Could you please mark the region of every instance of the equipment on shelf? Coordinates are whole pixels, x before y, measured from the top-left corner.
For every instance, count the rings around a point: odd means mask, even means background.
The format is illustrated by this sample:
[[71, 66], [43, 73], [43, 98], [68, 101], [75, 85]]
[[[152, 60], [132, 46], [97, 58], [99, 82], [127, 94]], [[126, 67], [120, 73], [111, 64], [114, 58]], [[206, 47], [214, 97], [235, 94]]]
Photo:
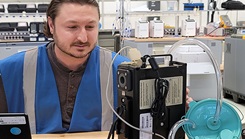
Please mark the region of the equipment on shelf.
[[182, 20], [181, 31], [181, 35], [184, 36], [196, 36], [197, 25], [195, 20], [194, 19], [190, 19], [190, 16], [188, 16], [188, 19]]
[[242, 36], [240, 35], [244, 36], [245, 34], [245, 21], [237, 21], [236, 25], [235, 29], [236, 27], [236, 34], [234, 35]]
[[236, 29], [234, 28], [226, 28], [216, 27], [212, 24], [214, 23], [209, 23], [204, 29], [204, 34], [208, 36], [229, 36], [235, 33], [236, 33]]
[[183, 3], [184, 5], [184, 10], [189, 10], [187, 11], [192, 10], [203, 10], [204, 8], [204, 3], [192, 3], [188, 2], [190, 3]]
[[220, 15], [220, 27], [227, 28], [231, 28], [232, 27], [232, 23], [229, 18], [228, 15]]
[[0, 4], [0, 13], [4, 13], [5, 12], [5, 8], [3, 4]]
[[[169, 36], [175, 35], [175, 27], [170, 27], [164, 26], [164, 35]], [[177, 32], [178, 34], [177, 35], [180, 35], [181, 35], [181, 28], [178, 28]]]
[[25, 12], [28, 13], [36, 13], [37, 7], [36, 9], [36, 4], [26, 4], [26, 8]]
[[28, 23], [26, 22], [18, 22], [17, 24], [16, 31], [18, 32], [23, 31], [28, 32]]
[[212, 22], [208, 24], [207, 25], [204, 29], [204, 34], [208, 36], [226, 36], [231, 35], [235, 33], [236, 33], [236, 28], [233, 28], [232, 24], [228, 16], [229, 15], [220, 15], [220, 22]]
[[147, 21], [150, 22], [152, 20], [160, 20], [160, 16], [147, 16]]
[[245, 6], [242, 2], [238, 1], [231, 0], [227, 0], [227, 1], [222, 3], [221, 6], [221, 7], [226, 9], [229, 10], [244, 10], [245, 8]]
[[150, 23], [150, 30], [149, 28], [150, 33], [150, 37], [155, 38], [160, 38], [164, 36], [164, 22], [161, 20], [151, 20]]
[[9, 23], [3, 22], [1, 23], [0, 24], [0, 40], [12, 40], [29, 41], [46, 41], [48, 40], [45, 36], [43, 32], [44, 24], [44, 22], [30, 22], [30, 26], [29, 27], [27, 22], [11, 22]]
[[45, 13], [48, 8], [48, 5], [50, 4], [38, 4], [38, 9], [37, 7], [38, 13]]
[[27, 39], [26, 37], [25, 40], [30, 41], [47, 41], [47, 39], [43, 33], [44, 26], [44, 22], [30, 22], [30, 35]]
[[12, 23], [1, 22], [0, 25], [0, 39], [5, 40], [20, 40], [24, 38], [25, 37], [29, 36], [28, 25], [28, 23], [26, 22], [10, 22]]
[[8, 9], [8, 13], [20, 13], [24, 12], [29, 13], [36, 13], [36, 5], [34, 4], [8, 4], [8, 8], [6, 9]]
[[147, 6], [149, 10], [154, 11], [160, 11], [161, 4], [160, 1], [147, 1]]
[[[50, 4], [37, 4], [33, 3], [21, 4], [13, 4], [15, 3], [11, 4], [13, 3], [7, 5], [7, 12], [5, 13], [45, 13], [48, 8], [48, 5]], [[5, 10], [4, 5], [2, 4], [0, 4], [0, 12], [3, 12], [4, 14]]]
[[245, 27], [245, 21], [237, 21], [236, 26], [239, 27]]
[[138, 38], [148, 38], [149, 36], [149, 22], [145, 20], [141, 20], [141, 19], [137, 21], [136, 20], [135, 27], [135, 37]]

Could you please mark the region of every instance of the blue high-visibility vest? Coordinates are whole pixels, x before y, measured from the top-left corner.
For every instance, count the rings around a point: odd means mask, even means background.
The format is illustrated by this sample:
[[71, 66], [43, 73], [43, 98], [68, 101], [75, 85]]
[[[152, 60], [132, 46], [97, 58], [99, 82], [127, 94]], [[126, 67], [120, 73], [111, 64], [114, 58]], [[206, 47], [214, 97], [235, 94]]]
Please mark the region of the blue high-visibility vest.
[[113, 64], [112, 75], [109, 76], [109, 68], [115, 53], [100, 47], [96, 46], [91, 53], [78, 89], [71, 121], [69, 129], [63, 128], [62, 125], [62, 118], [58, 92], [56, 85], [54, 74], [49, 61], [46, 46], [46, 44], [24, 52], [20, 52], [0, 61], [0, 70], [6, 95], [8, 108], [9, 112], [14, 113], [28, 113], [32, 133], [43, 133], [66, 132], [91, 131], [104, 130], [109, 130], [113, 120], [113, 114], [106, 100], [106, 88], [108, 77], [110, 77], [109, 87], [108, 91], [110, 103], [115, 106], [117, 106], [117, 95], [116, 74], [117, 66], [124, 61], [130, 61], [126, 58], [121, 56], [117, 56]]

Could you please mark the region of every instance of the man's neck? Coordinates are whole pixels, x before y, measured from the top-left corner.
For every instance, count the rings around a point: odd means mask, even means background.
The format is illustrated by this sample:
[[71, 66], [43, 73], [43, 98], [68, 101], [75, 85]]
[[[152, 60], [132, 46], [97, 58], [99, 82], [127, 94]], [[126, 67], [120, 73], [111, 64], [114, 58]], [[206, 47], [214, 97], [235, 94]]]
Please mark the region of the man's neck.
[[62, 50], [57, 50], [60, 48], [55, 47], [54, 50], [55, 48], [55, 53], [58, 60], [62, 65], [73, 71], [75, 71], [84, 64], [87, 60], [89, 56], [89, 54], [86, 56], [82, 58], [77, 58], [70, 56], [69, 56], [66, 54], [62, 52], [60, 51]]

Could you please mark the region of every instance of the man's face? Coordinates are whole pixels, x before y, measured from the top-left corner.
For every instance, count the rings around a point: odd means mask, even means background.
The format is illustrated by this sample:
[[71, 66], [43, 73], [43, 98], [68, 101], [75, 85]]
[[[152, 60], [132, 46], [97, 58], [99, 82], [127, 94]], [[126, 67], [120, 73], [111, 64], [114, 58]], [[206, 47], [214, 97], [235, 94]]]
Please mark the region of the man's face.
[[84, 5], [82, 6], [78, 4], [66, 3], [60, 6], [58, 13], [53, 23], [52, 18], [48, 18], [48, 21], [51, 33], [53, 34], [53, 38], [59, 53], [63, 56], [67, 57], [79, 58], [83, 58], [87, 56], [92, 50], [95, 46], [97, 41], [98, 35], [98, 31], [99, 17], [98, 12], [96, 7], [88, 5]]

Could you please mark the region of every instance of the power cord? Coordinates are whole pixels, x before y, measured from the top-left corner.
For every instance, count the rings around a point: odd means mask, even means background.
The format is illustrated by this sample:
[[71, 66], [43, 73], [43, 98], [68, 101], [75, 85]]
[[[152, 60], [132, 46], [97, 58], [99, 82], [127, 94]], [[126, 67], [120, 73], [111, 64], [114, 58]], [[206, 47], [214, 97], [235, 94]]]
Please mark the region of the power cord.
[[165, 79], [160, 78], [159, 70], [158, 72], [159, 67], [154, 57], [147, 55], [146, 55], [141, 58], [143, 62], [142, 67], [143, 68], [147, 67], [146, 66], [146, 59], [149, 58], [149, 60], [148, 60], [153, 70], [156, 71], [158, 79], [157, 77], [155, 80], [155, 98], [151, 106], [151, 116], [155, 118], [161, 119], [165, 119], [165, 118], [167, 114], [166, 99], [169, 89], [169, 81]]
[[242, 134], [241, 132], [242, 136], [241, 134], [242, 138], [243, 139], [245, 139], [245, 129], [242, 129]]
[[161, 119], [165, 119], [167, 114], [166, 98], [169, 90], [169, 81], [165, 79], [159, 78], [155, 80], [155, 98], [151, 106], [151, 116], [155, 118]]
[[[118, 116], [112, 125], [108, 135], [107, 139], [114, 139], [114, 136], [115, 130], [119, 121], [119, 120]], [[123, 112], [125, 109], [123, 105], [121, 105], [121, 106], [117, 108], [117, 111], [120, 116], [122, 116]]]

